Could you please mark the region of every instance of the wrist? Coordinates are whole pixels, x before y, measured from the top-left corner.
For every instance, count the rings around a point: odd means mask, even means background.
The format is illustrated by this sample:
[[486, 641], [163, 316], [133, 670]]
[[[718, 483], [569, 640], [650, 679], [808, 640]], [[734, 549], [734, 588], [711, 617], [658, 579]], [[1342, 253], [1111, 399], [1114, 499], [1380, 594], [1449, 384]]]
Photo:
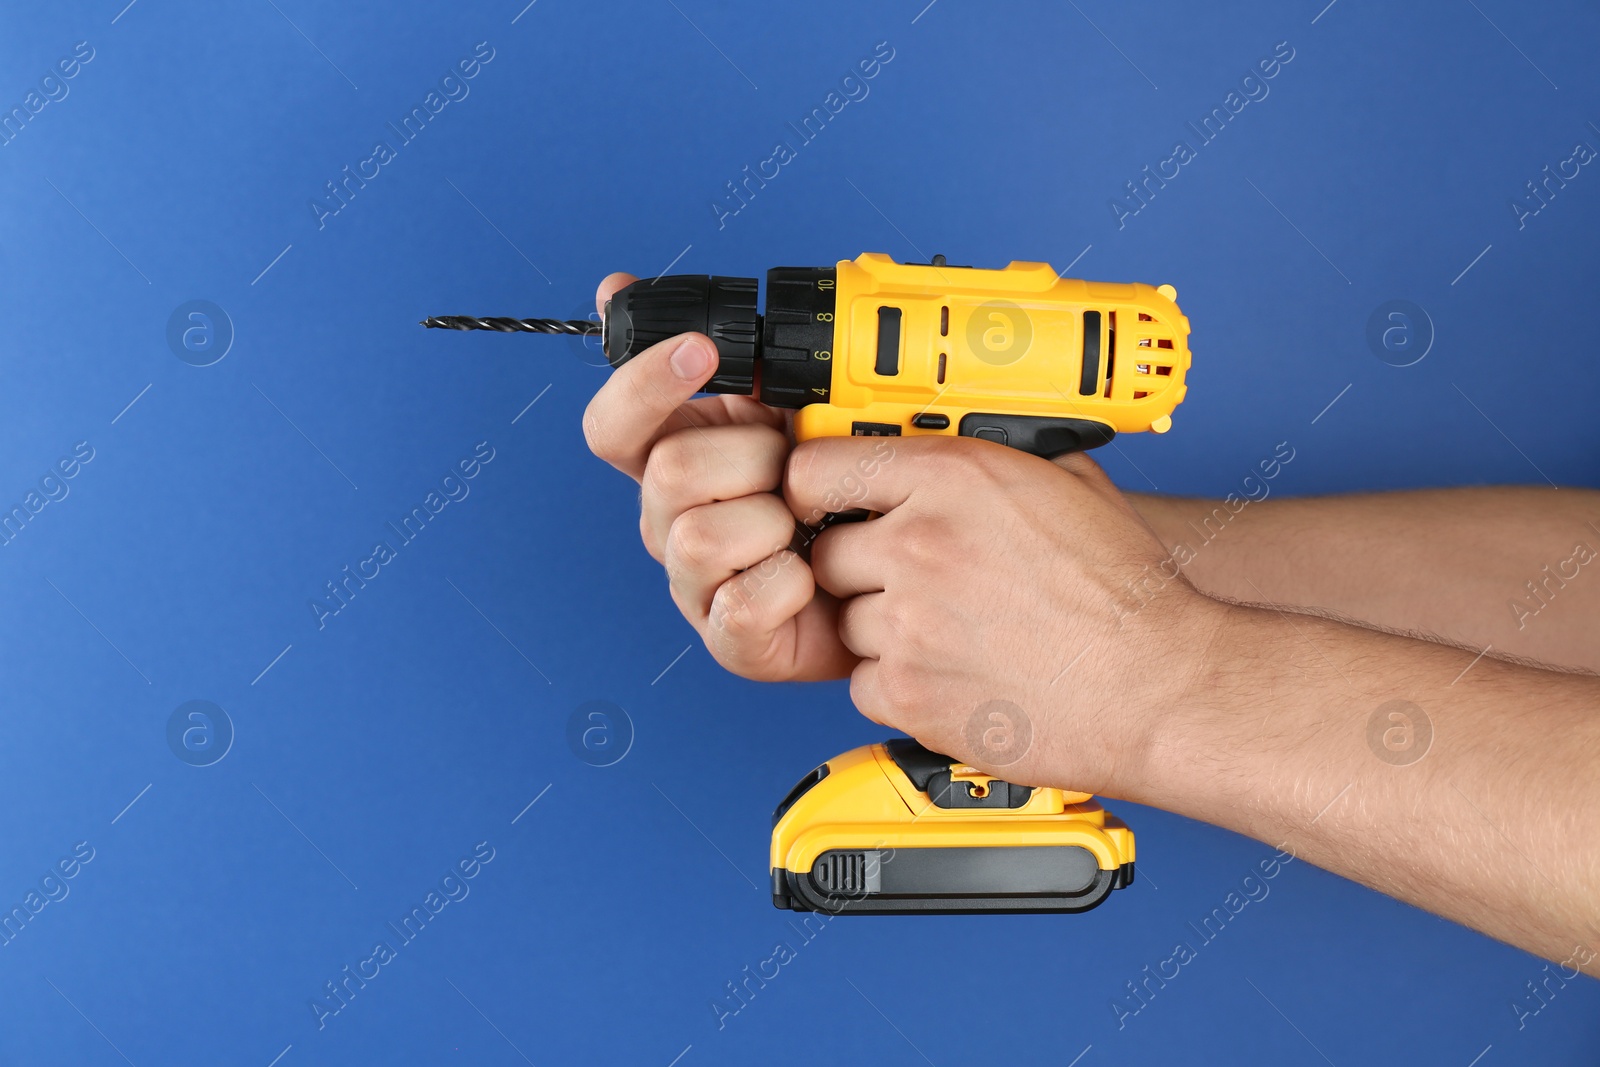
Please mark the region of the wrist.
[[1252, 744], [1251, 727], [1260, 724], [1274, 688], [1270, 673], [1272, 663], [1280, 660], [1281, 620], [1263, 609], [1221, 601], [1197, 592], [1182, 621], [1183, 632], [1173, 643], [1186, 645], [1187, 652], [1174, 656], [1163, 676], [1161, 696], [1148, 707], [1133, 752], [1116, 784], [1119, 797], [1194, 817], [1244, 774], [1239, 760]]

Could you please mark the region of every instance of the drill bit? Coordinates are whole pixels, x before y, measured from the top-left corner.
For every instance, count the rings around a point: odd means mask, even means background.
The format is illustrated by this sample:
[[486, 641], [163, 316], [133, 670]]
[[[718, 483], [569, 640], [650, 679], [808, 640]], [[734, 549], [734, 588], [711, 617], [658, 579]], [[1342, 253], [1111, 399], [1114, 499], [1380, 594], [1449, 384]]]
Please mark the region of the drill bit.
[[598, 335], [602, 334], [602, 324], [596, 321], [584, 320], [564, 320], [544, 318], [521, 319], [504, 317], [439, 316], [422, 319], [419, 324], [429, 328], [461, 330], [486, 330], [502, 332], [524, 332], [544, 334], [560, 334], [580, 336]]

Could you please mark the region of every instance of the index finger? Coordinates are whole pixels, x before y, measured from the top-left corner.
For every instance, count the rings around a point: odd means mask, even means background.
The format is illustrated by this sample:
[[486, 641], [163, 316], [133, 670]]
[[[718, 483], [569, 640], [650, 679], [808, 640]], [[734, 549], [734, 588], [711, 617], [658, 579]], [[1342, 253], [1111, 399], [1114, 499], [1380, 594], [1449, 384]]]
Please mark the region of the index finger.
[[617, 272], [609, 275], [600, 282], [596, 294], [596, 310], [603, 317], [607, 303], [616, 292], [637, 280], [636, 276], [623, 272]]
[[827, 514], [857, 508], [886, 512], [905, 503], [919, 479], [917, 470], [926, 466], [925, 440], [857, 437], [825, 437], [803, 443], [791, 454], [784, 486], [785, 497], [793, 513], [804, 522], [815, 523]]

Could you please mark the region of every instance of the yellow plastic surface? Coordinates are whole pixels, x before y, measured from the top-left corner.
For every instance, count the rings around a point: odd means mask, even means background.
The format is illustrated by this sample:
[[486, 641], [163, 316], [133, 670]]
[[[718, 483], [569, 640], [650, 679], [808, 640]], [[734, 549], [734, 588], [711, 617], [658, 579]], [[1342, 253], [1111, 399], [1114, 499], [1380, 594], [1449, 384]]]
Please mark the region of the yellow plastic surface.
[[[851, 435], [855, 421], [894, 424], [903, 436], [958, 433], [962, 416], [972, 412], [1078, 418], [1103, 423], [1119, 433], [1169, 429], [1173, 410], [1184, 398], [1190, 361], [1188, 321], [1176, 304], [1174, 287], [1061, 279], [1047, 263], [1014, 262], [1001, 270], [897, 263], [880, 252], [837, 263], [830, 397], [827, 403], [804, 406], [794, 416], [797, 439]], [[901, 350], [897, 375], [876, 373], [879, 307], [901, 308]], [[1102, 313], [1100, 371], [1092, 396], [1081, 395], [1085, 310]], [[948, 415], [945, 429], [921, 429], [910, 424], [913, 416], [925, 412]]]
[[1087, 794], [1038, 787], [1024, 806], [1016, 809], [945, 809], [932, 805], [926, 794], [918, 792], [881, 743], [854, 749], [828, 761], [829, 774], [797, 800], [773, 829], [770, 866], [798, 873], [809, 872], [818, 856], [831, 849], [891, 849], [895, 848], [1078, 845], [1092, 852], [1102, 870], [1114, 870], [1136, 858], [1133, 832]]

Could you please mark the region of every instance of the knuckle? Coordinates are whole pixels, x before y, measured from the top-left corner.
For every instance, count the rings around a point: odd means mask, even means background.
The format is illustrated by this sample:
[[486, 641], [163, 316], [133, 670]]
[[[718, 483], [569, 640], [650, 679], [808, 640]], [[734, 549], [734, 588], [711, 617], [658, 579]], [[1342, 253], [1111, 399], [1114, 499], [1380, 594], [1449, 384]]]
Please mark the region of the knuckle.
[[1000, 484], [1006, 480], [1009, 462], [1015, 458], [1010, 452], [973, 440], [968, 446], [954, 451], [948, 460], [953, 466], [953, 474], [965, 480], [985, 484]]
[[756, 622], [756, 614], [747, 600], [742, 600], [737, 594], [725, 596], [719, 592], [703, 632], [704, 642], [712, 657], [724, 668], [743, 677], [759, 680], [782, 680], [770, 654], [771, 646], [770, 637]]
[[754, 496], [749, 515], [749, 523], [753, 538], [757, 532], [774, 553], [787, 552], [795, 546], [797, 532], [794, 518], [782, 500], [775, 494], [768, 492]]
[[731, 638], [742, 638], [758, 632], [761, 628], [758, 607], [759, 594], [763, 583], [747, 572], [729, 579], [720, 586], [714, 595], [710, 615], [711, 626]]
[[876, 598], [879, 602], [875, 607], [890, 633], [897, 640], [911, 646], [921, 644], [915, 627], [911, 625], [912, 616], [904, 599], [890, 594], [884, 594]]
[[819, 538], [812, 540], [808, 554], [810, 568], [817, 585], [831, 593], [843, 592], [838, 576], [834, 553], [825, 544], [823, 540]]
[[748, 637], [768, 637], [781, 621], [786, 610], [783, 606], [796, 593], [795, 583], [802, 580], [801, 572], [794, 569], [796, 564], [803, 570], [804, 565], [794, 553], [785, 550], [775, 553], [756, 566], [743, 571], [724, 581], [713, 596], [709, 620], [714, 627], [733, 634]]
[[948, 562], [950, 558], [949, 537], [942, 520], [920, 515], [914, 521], [908, 522], [900, 532], [896, 546], [896, 555], [915, 569], [921, 570]]
[[701, 465], [692, 444], [682, 434], [674, 434], [660, 439], [652, 449], [646, 463], [645, 478], [654, 492], [668, 498], [677, 498], [701, 477]]
[[719, 527], [703, 508], [694, 508], [678, 516], [669, 529], [666, 550], [667, 557], [683, 567], [696, 570], [716, 561], [723, 547], [725, 540]]
[[839, 605], [837, 617], [837, 627], [841, 635], [847, 637], [856, 633], [860, 626], [862, 606], [860, 597], [852, 597]]
[[726, 644], [727, 634], [715, 627], [702, 593], [697, 590], [687, 590], [675, 585], [671, 589], [671, 596], [681, 615], [700, 636], [706, 648], [715, 652], [720, 644]]
[[772, 427], [763, 425], [750, 425], [743, 431], [750, 434], [756, 446], [753, 450], [757, 468], [754, 473], [762, 491], [768, 491], [778, 488], [783, 482], [789, 445], [787, 439], [782, 432]]
[[731, 632], [719, 622], [715, 606], [703, 631], [703, 640], [706, 648], [716, 662], [729, 671], [743, 675], [747, 669], [747, 651], [740, 635]]
[[785, 483], [794, 489], [803, 492], [811, 488], [811, 476], [819, 451], [819, 445], [807, 442], [799, 445], [790, 452], [784, 467], [784, 475]]
[[885, 633], [889, 638], [899, 641], [902, 631], [900, 611], [889, 602], [888, 594], [855, 595], [842, 604], [839, 610], [839, 624], [841, 631], [857, 635], [873, 632]]
[[849, 690], [851, 701], [861, 714], [870, 720], [881, 725], [892, 725], [874, 701], [874, 695], [865, 683], [863, 674], [859, 670], [852, 674]]
[[654, 526], [649, 521], [646, 515], [641, 511], [639, 523], [639, 529], [641, 540], [647, 552], [651, 557], [659, 562], [665, 562], [665, 547], [657, 536]]
[[718, 637], [708, 631], [706, 646], [713, 659], [726, 670], [741, 677], [757, 681], [784, 681], [792, 680], [780, 662], [726, 635]]
[[925, 687], [919, 671], [902, 660], [894, 658], [885, 658], [879, 662], [877, 674], [878, 696], [882, 705], [896, 714], [909, 713], [919, 707], [925, 695]]
[[595, 403], [591, 402], [586, 409], [582, 418], [582, 430], [587, 444], [592, 453], [598, 457], [609, 462], [614, 456], [614, 435]]

